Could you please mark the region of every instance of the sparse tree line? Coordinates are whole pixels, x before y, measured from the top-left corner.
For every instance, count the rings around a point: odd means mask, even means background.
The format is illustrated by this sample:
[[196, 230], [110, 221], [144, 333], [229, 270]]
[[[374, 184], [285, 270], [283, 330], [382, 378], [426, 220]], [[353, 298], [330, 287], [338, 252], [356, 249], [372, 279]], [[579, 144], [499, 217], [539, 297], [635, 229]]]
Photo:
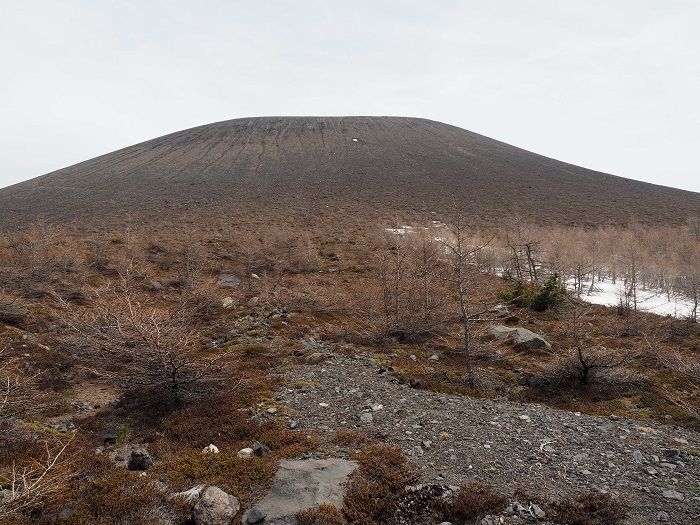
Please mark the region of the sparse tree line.
[[569, 283], [578, 297], [584, 297], [594, 291], [597, 283], [605, 281], [621, 285], [620, 307], [626, 311], [639, 311], [645, 309], [639, 298], [639, 291], [650, 290], [664, 294], [670, 299], [676, 296], [689, 300], [692, 305], [689, 317], [696, 322], [700, 313], [700, 239], [697, 220], [689, 220], [686, 225], [674, 227], [652, 227], [633, 225], [627, 227], [583, 228], [552, 228], [518, 224], [512, 227], [496, 228], [494, 241], [474, 256], [473, 262], [483, 271], [499, 275], [507, 275], [519, 282], [541, 283], [555, 273], [565, 282]]

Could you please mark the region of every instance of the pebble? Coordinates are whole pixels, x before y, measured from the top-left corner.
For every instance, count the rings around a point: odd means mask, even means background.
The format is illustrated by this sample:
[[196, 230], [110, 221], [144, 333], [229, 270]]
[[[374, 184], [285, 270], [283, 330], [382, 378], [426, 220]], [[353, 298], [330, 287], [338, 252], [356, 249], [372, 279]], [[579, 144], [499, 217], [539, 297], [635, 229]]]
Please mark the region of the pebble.
[[531, 509], [535, 516], [540, 519], [546, 517], [546, 513], [537, 505], [535, 504], [531, 504]]
[[364, 412], [360, 414], [359, 419], [362, 423], [372, 423], [373, 421], [373, 414], [370, 412]]
[[681, 493], [671, 489], [667, 490], [664, 490], [662, 493], [663, 497], [667, 499], [672, 499], [680, 501], [684, 501], [684, 495]]

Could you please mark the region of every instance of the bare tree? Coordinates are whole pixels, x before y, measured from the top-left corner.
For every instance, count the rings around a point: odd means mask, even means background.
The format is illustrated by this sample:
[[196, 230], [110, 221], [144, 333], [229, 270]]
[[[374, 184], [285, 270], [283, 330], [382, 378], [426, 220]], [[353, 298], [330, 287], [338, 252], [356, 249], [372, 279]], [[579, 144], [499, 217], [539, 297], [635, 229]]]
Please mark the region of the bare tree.
[[100, 373], [124, 380], [131, 387], [146, 389], [162, 394], [172, 403], [179, 404], [189, 396], [198, 395], [215, 388], [231, 378], [230, 369], [227, 364], [228, 353], [219, 353], [213, 356], [202, 355], [201, 347], [191, 326], [192, 304], [185, 300], [176, 306], [170, 308], [136, 299], [130, 289], [111, 284], [104, 288], [94, 291], [89, 307], [76, 308], [66, 301], [59, 298], [65, 314], [64, 320], [79, 337], [78, 345], [95, 349], [88, 352], [89, 365]]
[[590, 338], [584, 331], [584, 327], [590, 320], [589, 314], [591, 309], [577, 303], [572, 309], [570, 316], [570, 335], [574, 341], [574, 345], [569, 349], [570, 363], [576, 372], [577, 378], [582, 385], [586, 385], [593, 381], [596, 374], [601, 371], [616, 368], [628, 362], [630, 358], [626, 355], [620, 355], [614, 351], [603, 346], [590, 343]]
[[462, 350], [465, 358], [466, 368], [466, 379], [470, 384], [474, 384], [471, 349], [471, 323], [472, 319], [470, 311], [468, 283], [470, 275], [470, 265], [472, 272], [476, 270], [473, 262], [476, 254], [490, 244], [493, 237], [484, 242], [470, 243], [468, 234], [471, 230], [460, 208], [455, 203], [452, 220], [447, 226], [448, 238], [441, 238], [441, 242], [450, 260], [448, 271], [440, 275], [441, 278], [451, 284], [457, 295], [462, 333]]
[[0, 470], [0, 489], [5, 493], [0, 503], [0, 519], [4, 523], [29, 512], [33, 509], [44, 506], [51, 500], [65, 490], [66, 484], [71, 476], [71, 472], [66, 452], [70, 445], [73, 437], [64, 442], [52, 446], [45, 441], [45, 453], [42, 458], [20, 463], [13, 461], [11, 466], [7, 469]]
[[0, 350], [0, 422], [20, 416], [41, 406], [42, 397], [38, 391], [37, 383], [41, 373], [37, 372], [29, 374], [21, 373], [19, 360], [7, 357]]

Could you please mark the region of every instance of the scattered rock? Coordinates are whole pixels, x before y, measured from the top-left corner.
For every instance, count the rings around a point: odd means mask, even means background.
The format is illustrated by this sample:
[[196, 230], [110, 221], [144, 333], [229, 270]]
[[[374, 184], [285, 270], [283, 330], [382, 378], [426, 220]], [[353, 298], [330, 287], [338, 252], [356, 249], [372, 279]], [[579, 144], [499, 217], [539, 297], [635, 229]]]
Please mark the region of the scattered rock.
[[151, 456], [145, 448], [138, 448], [132, 450], [127, 466], [128, 470], [135, 471], [145, 471], [153, 464], [153, 460]]
[[253, 452], [253, 454], [259, 457], [261, 457], [266, 454], [270, 452], [271, 452], [271, 448], [266, 445], [256, 441], [252, 444], [251, 448]]
[[546, 517], [546, 513], [537, 505], [533, 503], [532, 505], [531, 503], [530, 509], [532, 512], [536, 517], [541, 519]]
[[252, 448], [248, 447], [242, 449], [238, 451], [237, 456], [237, 457], [242, 458], [246, 458], [250, 457], [254, 455], [254, 451]]
[[234, 274], [228, 273], [220, 273], [218, 279], [218, 285], [224, 287], [238, 287], [241, 283], [241, 279]]
[[671, 489], [667, 490], [663, 490], [662, 494], [664, 498], [682, 501], [684, 500], [684, 495], [681, 493]]
[[666, 459], [670, 461], [676, 461], [681, 458], [680, 457], [680, 452], [678, 449], [674, 448], [669, 448], [665, 449], [662, 449], [662, 456]]
[[244, 524], [249, 525], [253, 525], [258, 524], [262, 522], [266, 519], [267, 515], [265, 511], [261, 510], [258, 506], [253, 506], [248, 512], [245, 517]]
[[373, 414], [370, 412], [364, 412], [360, 414], [359, 418], [360, 422], [365, 423], [372, 423], [373, 419]]
[[50, 425], [50, 427], [58, 431], [58, 432], [65, 433], [74, 430], [76, 428], [74, 423], [70, 421], [64, 421], [66, 422], [62, 422]]
[[531, 331], [521, 327], [510, 327], [501, 325], [490, 328], [490, 332], [498, 340], [504, 342], [509, 342], [519, 350], [526, 350], [551, 349], [551, 344], [539, 335]]
[[207, 453], [217, 454], [220, 452], [218, 447], [212, 444], [209, 444], [209, 445], [203, 448], [202, 453], [208, 454]]
[[657, 514], [657, 521], [664, 522], [668, 522], [670, 518], [669, 514], [667, 512], [663, 511], [659, 511]]
[[644, 457], [641, 451], [640, 450], [636, 450], [632, 452], [632, 457], [635, 462], [640, 463], [643, 461]]
[[436, 362], [439, 361], [439, 356], [437, 354], [433, 354], [427, 359], [430, 361]]
[[234, 304], [234, 302], [233, 298], [229, 297], [226, 297], [222, 299], [222, 307], [226, 309], [231, 308]]
[[219, 488], [214, 486], [210, 486], [204, 490], [193, 511], [193, 520], [196, 525], [229, 525], [239, 510], [240, 506], [239, 502], [235, 497], [228, 494]]

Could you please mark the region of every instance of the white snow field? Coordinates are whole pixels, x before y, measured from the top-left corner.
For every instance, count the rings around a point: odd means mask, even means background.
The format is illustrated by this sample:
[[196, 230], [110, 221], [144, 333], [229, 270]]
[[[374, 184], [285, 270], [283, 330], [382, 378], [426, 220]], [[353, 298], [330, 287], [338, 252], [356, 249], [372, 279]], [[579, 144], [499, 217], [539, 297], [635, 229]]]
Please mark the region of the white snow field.
[[[661, 315], [669, 315], [679, 318], [689, 318], [694, 307], [693, 302], [690, 298], [678, 295], [669, 296], [660, 290], [644, 289], [637, 289], [637, 309]], [[596, 281], [593, 286], [593, 290], [589, 293], [591, 283], [590, 280], [582, 284], [581, 299], [589, 303], [616, 307], [624, 296], [624, 286], [621, 280], [614, 284], [612, 280]], [[566, 283], [570, 289], [574, 289], [574, 279], [569, 279]]]

